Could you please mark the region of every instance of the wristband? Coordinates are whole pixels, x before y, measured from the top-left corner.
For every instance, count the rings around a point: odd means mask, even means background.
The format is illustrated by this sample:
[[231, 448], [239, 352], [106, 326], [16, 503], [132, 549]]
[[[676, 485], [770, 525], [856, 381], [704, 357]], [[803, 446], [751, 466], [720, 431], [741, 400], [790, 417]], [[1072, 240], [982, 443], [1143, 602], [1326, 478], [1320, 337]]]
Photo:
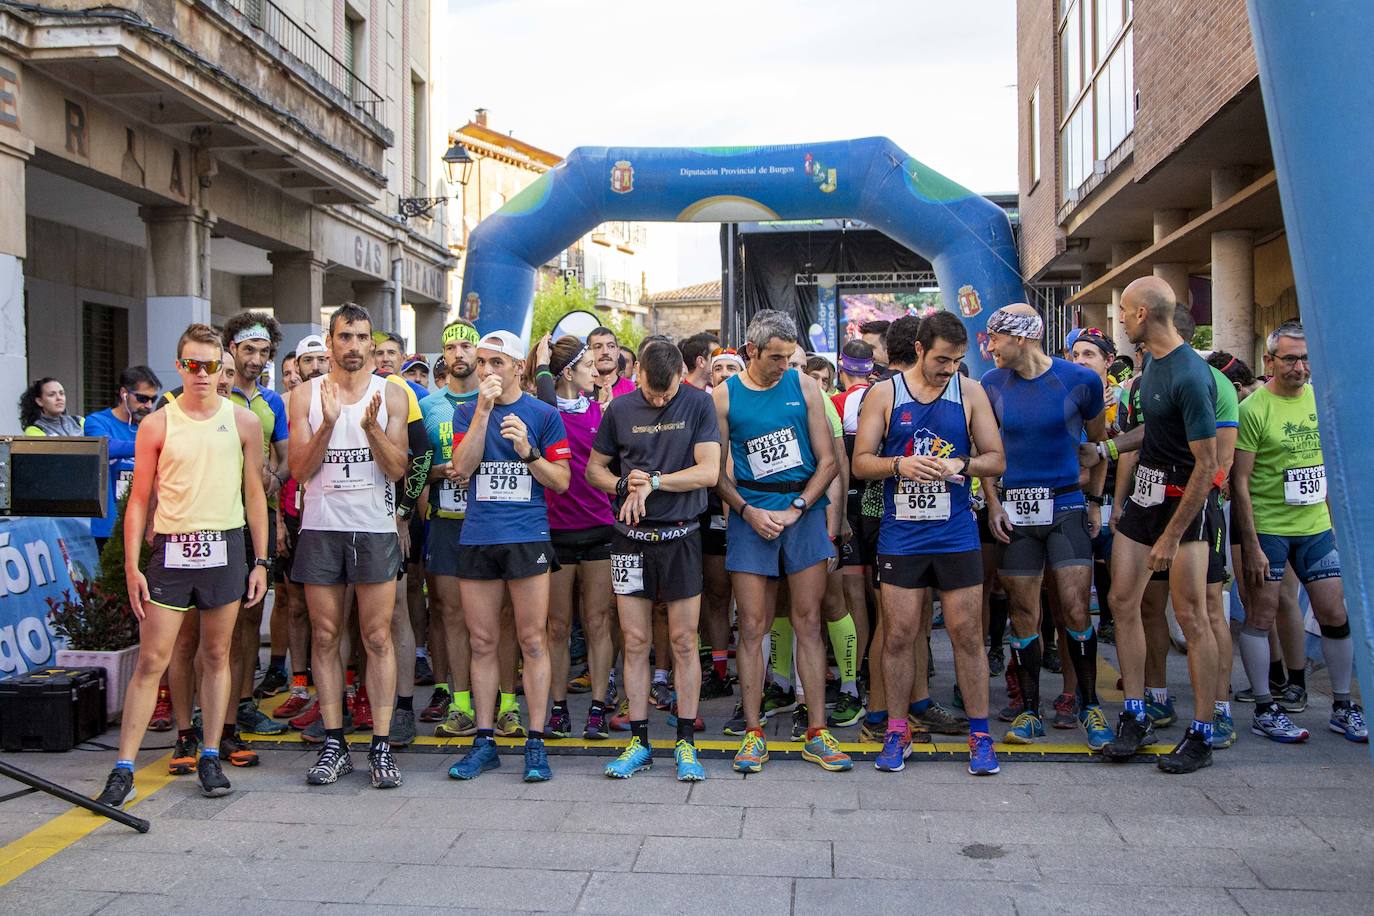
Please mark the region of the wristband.
[[1106, 450], [1112, 460], [1119, 460], [1119, 450], [1113, 439], [1108, 439], [1105, 443]]
[[899, 466], [901, 458], [900, 456], [895, 456], [893, 460], [891, 476], [895, 477], [899, 476]]
[[617, 481], [616, 492], [617, 497], [622, 500], [627, 499], [629, 488], [628, 474]]
[[545, 366], [540, 366], [537, 370], [535, 376], [536, 381], [542, 377], [547, 376], [552, 379], [554, 378], [552, 372]]

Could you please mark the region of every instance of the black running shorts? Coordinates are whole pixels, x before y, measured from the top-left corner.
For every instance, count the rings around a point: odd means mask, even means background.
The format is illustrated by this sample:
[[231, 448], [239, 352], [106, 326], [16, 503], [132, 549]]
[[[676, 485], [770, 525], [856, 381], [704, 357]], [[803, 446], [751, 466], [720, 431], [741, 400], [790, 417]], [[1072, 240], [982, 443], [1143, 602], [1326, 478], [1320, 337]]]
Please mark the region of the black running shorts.
[[472, 580], [516, 580], [549, 573], [559, 568], [553, 546], [549, 541], [486, 545], [464, 545], [458, 550], [456, 567], [458, 578]]
[[655, 542], [636, 541], [616, 531], [612, 544], [612, 584], [615, 595], [669, 602], [700, 596], [703, 589], [702, 549], [700, 531], [694, 530], [681, 537]]
[[217, 608], [242, 600], [250, 567], [245, 561], [243, 528], [227, 531], [155, 536], [146, 573], [150, 596], [155, 604], [177, 611]]
[[984, 581], [981, 549], [961, 552], [907, 556], [880, 554], [877, 559], [878, 574], [881, 585], [910, 589], [934, 588], [942, 593], [979, 585]]
[[1003, 550], [999, 565], [999, 573], [1009, 576], [1033, 577], [1042, 575], [1045, 568], [1057, 569], [1075, 566], [1091, 566], [1093, 554], [1091, 538], [1088, 531], [1087, 511], [1081, 507], [1056, 513], [1052, 525], [1012, 526], [1010, 541]]

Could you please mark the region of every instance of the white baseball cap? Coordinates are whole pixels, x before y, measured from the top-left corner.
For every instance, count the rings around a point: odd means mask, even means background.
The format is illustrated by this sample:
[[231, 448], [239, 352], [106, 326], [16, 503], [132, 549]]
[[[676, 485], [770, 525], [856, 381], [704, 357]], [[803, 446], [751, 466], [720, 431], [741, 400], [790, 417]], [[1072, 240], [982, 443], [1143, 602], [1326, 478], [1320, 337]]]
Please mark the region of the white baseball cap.
[[499, 352], [510, 357], [515, 360], [524, 360], [526, 356], [526, 349], [520, 337], [510, 331], [498, 330], [483, 335], [477, 344], [477, 348]]
[[323, 353], [328, 352], [324, 342], [321, 336], [316, 334], [311, 334], [303, 338], [298, 344], [295, 351], [298, 356], [309, 353]]

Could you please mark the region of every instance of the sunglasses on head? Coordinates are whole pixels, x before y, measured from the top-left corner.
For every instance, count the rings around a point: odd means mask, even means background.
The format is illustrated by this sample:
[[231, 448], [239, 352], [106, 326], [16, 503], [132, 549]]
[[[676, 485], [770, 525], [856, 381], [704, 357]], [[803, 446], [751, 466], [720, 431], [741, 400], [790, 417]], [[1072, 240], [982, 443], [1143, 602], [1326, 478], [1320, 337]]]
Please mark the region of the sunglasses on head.
[[713, 359], [718, 356], [725, 355], [738, 355], [736, 348], [716, 347], [712, 351], [711, 356]]
[[182, 370], [193, 375], [199, 374], [202, 370], [208, 375], [215, 375], [221, 370], [222, 360], [200, 360], [188, 358], [179, 358], [176, 365]]

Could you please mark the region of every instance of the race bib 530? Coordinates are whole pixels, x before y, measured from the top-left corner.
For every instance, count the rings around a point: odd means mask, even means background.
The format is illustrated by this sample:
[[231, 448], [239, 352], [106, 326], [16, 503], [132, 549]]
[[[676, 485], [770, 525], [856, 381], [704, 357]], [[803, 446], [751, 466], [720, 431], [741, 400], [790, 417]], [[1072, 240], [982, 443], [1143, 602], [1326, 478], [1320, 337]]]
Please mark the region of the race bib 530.
[[1324, 464], [1310, 467], [1290, 469], [1284, 471], [1284, 493], [1285, 501], [1288, 505], [1303, 506], [1321, 503], [1326, 500], [1327, 490]]

